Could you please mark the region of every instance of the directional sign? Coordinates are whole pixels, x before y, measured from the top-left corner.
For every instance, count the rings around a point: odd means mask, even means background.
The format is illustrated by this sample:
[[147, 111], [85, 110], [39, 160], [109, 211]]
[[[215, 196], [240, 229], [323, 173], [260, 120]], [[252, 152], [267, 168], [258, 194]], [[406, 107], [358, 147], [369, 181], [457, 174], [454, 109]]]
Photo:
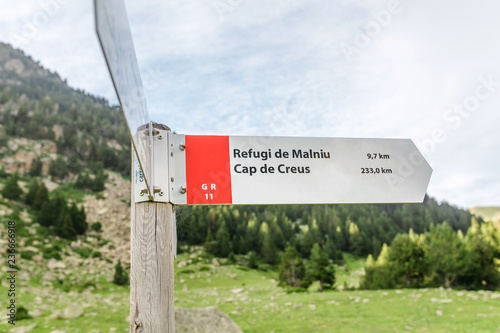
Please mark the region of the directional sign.
[[[295, 204], [358, 203], [390, 203], [423, 202], [432, 171], [428, 164], [411, 140], [407, 139], [306, 138], [292, 137], [192, 136], [186, 135], [177, 140], [186, 142], [184, 150], [175, 154], [184, 162], [185, 168], [176, 167], [175, 174], [176, 183], [185, 194], [172, 196], [173, 204]], [[185, 182], [184, 188], [180, 182]]]
[[139, 162], [143, 171], [145, 184], [151, 197], [151, 188], [154, 177], [152, 163], [152, 138], [153, 130], [148, 113], [144, 91], [139, 71], [125, 6], [123, 0], [95, 0], [96, 30], [104, 55], [132, 140]]

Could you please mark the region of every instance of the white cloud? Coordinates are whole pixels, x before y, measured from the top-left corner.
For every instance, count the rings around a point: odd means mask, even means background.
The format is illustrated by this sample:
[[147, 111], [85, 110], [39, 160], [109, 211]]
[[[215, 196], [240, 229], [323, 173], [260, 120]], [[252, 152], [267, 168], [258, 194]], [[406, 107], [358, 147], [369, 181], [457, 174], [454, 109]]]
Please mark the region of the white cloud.
[[[154, 120], [165, 123], [181, 133], [216, 134], [375, 137], [408, 137], [421, 144], [431, 139], [436, 129], [442, 129], [446, 138], [427, 150], [426, 156], [435, 170], [428, 193], [463, 206], [500, 204], [499, 158], [493, 153], [500, 150], [500, 133], [497, 129], [500, 94], [498, 89], [455, 128], [443, 118], [448, 110], [474, 93], [480, 77], [492, 76], [500, 82], [499, 44], [494, 42], [500, 24], [497, 19], [500, 3], [489, 1], [408, 1], [404, 0], [350, 1], [325, 1], [286, 0], [269, 2], [261, 0], [225, 1], [136, 1], [126, 0], [151, 116]], [[8, 15], [0, 17], [0, 40], [11, 40], [12, 32], [20, 34], [36, 13], [44, 10], [41, 4], [60, 1], [60, 9], [28, 42], [17, 45], [44, 65], [57, 71], [73, 85], [115, 101], [114, 92], [94, 33], [91, 1], [48, 0], [15, 2], [0, 0]], [[344, 44], [354, 45], [367, 28], [376, 28], [376, 14], [394, 9], [390, 17], [369, 34], [369, 41], [347, 59], [340, 46]], [[216, 4], [229, 5], [222, 11]]]

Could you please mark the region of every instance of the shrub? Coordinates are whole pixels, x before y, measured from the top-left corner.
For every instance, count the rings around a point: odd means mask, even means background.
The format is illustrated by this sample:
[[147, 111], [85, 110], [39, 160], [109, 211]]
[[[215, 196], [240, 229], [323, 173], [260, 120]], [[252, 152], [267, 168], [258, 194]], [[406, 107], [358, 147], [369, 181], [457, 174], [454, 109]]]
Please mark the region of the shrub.
[[118, 285], [128, 285], [129, 283], [129, 276], [128, 274], [122, 266], [120, 261], [119, 260], [115, 267], [115, 271], [114, 275], [113, 282], [114, 283]]
[[285, 290], [287, 294], [296, 293], [307, 293], [309, 289], [300, 287], [296, 287], [294, 288], [290, 288]]
[[32, 319], [33, 318], [30, 314], [29, 316], [28, 310], [25, 307], [21, 306], [19, 306], [16, 311], [16, 320]]
[[57, 250], [56, 246], [55, 246], [48, 248], [44, 248], [42, 249], [43, 253], [43, 258], [46, 259], [51, 259], [53, 258], [57, 260], [61, 260], [62, 258], [60, 254], [60, 250], [61, 249]]
[[101, 232], [102, 230], [102, 226], [101, 222], [97, 221], [91, 225], [91, 229], [96, 232]]
[[23, 192], [21, 188], [19, 187], [18, 182], [19, 176], [18, 178], [17, 174], [13, 174], [9, 179], [6, 184], [1, 193], [3, 197], [12, 200], [18, 200], [22, 194]]
[[93, 253], [92, 251], [91, 257], [94, 258], [102, 258], [102, 253], [99, 251], [94, 251]]
[[32, 251], [20, 251], [20, 254], [22, 258], [29, 260], [33, 259], [32, 258], [36, 253]]
[[234, 253], [235, 252], [231, 252], [228, 257], [229, 264], [230, 263], [236, 263], [236, 257]]
[[260, 271], [266, 272], [272, 269], [272, 266], [268, 264], [259, 264], [257, 268]]
[[258, 268], [257, 255], [253, 252], [251, 252], [249, 258], [248, 265], [249, 267], [254, 269]]
[[89, 258], [92, 252], [92, 249], [84, 248], [75, 248], [74, 251], [75, 252], [79, 254], [82, 258]]
[[195, 273], [195, 271], [191, 269], [186, 269], [181, 271], [180, 270], [180, 274], [188, 274]]

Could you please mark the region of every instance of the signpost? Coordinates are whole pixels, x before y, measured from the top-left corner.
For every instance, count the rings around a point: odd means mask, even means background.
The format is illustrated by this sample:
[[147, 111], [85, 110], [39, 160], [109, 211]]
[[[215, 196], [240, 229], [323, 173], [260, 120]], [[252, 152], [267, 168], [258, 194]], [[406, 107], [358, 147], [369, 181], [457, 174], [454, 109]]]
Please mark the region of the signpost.
[[249, 204], [402, 203], [423, 201], [432, 170], [410, 139], [307, 138], [293, 137], [199, 136], [173, 134], [166, 126], [150, 122], [134, 49], [123, 0], [95, 0], [96, 28], [101, 45], [132, 140], [132, 196], [133, 200], [131, 218], [131, 265], [130, 332], [175, 332], [173, 292], [174, 282], [174, 258], [176, 245], [174, 205]]
[[[175, 320], [173, 291], [174, 285], [175, 221], [174, 206], [159, 195], [163, 193], [155, 180], [153, 164], [155, 145], [158, 151], [157, 157], [166, 156], [166, 141], [159, 132], [169, 128], [160, 126], [154, 127], [149, 117], [125, 7], [123, 0], [95, 0], [95, 18], [97, 35], [127, 124], [132, 141], [133, 169], [132, 180], [132, 199], [138, 191], [138, 198], [131, 206], [131, 246], [130, 303], [130, 332], [175, 332]], [[164, 173], [159, 179], [167, 177]]]

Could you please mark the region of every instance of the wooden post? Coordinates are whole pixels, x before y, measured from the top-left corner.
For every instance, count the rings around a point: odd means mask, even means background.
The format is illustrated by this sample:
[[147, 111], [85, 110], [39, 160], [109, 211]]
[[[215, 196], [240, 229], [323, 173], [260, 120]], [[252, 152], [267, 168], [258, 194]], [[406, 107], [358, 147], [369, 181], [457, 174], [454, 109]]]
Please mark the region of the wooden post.
[[134, 175], [132, 175], [131, 218], [131, 263], [130, 286], [130, 333], [175, 333], [174, 286], [174, 250], [173, 236], [175, 219], [174, 206], [169, 203], [146, 202], [134, 203]]

